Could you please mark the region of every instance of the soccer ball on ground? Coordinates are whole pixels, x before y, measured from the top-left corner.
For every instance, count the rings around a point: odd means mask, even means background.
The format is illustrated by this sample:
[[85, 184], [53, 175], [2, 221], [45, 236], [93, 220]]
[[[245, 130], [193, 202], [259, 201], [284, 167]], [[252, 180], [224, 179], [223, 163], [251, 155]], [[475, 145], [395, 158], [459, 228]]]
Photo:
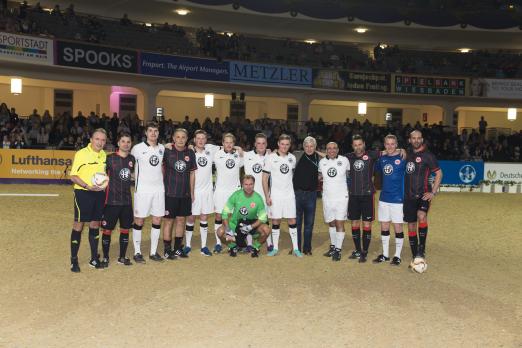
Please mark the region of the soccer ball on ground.
[[411, 268], [413, 272], [421, 274], [427, 271], [428, 266], [425, 259], [421, 257], [416, 257], [412, 262], [410, 265], [410, 269]]
[[95, 173], [92, 178], [91, 180], [92, 184], [97, 186], [101, 188], [106, 188], [109, 182], [109, 177], [104, 173]]

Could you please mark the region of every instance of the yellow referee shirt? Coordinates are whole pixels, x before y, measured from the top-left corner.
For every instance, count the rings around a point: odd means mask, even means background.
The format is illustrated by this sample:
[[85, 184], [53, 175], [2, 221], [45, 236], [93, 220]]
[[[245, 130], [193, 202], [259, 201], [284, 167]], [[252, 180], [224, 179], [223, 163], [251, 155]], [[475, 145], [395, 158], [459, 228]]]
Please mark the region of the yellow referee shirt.
[[[92, 177], [97, 173], [106, 173], [106, 154], [104, 150], [102, 150], [98, 153], [93, 150], [90, 143], [86, 147], [76, 152], [70, 174], [72, 176], [74, 175], [80, 177], [87, 185], [92, 185]], [[75, 183], [74, 189], [86, 190], [86, 189], [76, 184]]]

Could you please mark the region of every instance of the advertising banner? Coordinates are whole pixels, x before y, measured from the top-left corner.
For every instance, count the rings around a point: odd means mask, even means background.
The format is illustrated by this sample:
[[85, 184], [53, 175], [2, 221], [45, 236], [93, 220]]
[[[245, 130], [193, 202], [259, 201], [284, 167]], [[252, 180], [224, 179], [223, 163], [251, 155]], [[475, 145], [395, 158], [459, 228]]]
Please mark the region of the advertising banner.
[[522, 80], [510, 79], [472, 79], [470, 85], [470, 95], [476, 97], [498, 98], [503, 99], [522, 99]]
[[394, 76], [394, 82], [395, 92], [401, 94], [415, 94], [432, 95], [455, 96], [465, 96], [466, 92], [466, 79], [462, 78], [450, 78], [427, 76], [406, 75], [398, 74]]
[[267, 84], [293, 86], [310, 87], [312, 86], [312, 69], [303, 67], [281, 66], [280, 66], [233, 61], [230, 64], [230, 82], [246, 82], [258, 84]]
[[438, 160], [439, 165], [443, 172], [443, 178], [441, 184], [456, 185], [477, 185], [483, 179], [484, 175], [484, 162], [453, 161]]
[[484, 180], [493, 181], [512, 181], [518, 183], [522, 183], [522, 164], [518, 163], [498, 163], [486, 162], [484, 170]]
[[313, 88], [340, 89], [353, 91], [376, 92], [390, 92], [391, 88], [391, 81], [390, 74], [380, 73], [342, 71], [323, 69], [313, 69]]
[[54, 63], [53, 55], [54, 49], [53, 44], [53, 40], [37, 37], [13, 34], [11, 33], [0, 32], [0, 59], [21, 62], [50, 65]]
[[140, 64], [141, 73], [147, 75], [184, 78], [214, 81], [229, 81], [229, 62], [219, 62], [215, 60], [183, 57], [150, 53], [142, 53]]
[[22, 181], [38, 183], [49, 181], [49, 183], [68, 180], [68, 172], [70, 171], [74, 157], [75, 151], [49, 150], [28, 150], [6, 149], [0, 149], [0, 180], [4, 182], [13, 182]]
[[73, 42], [63, 41], [56, 41], [56, 53], [55, 62], [57, 65], [81, 68], [103, 70], [131, 73], [138, 73], [138, 52], [136, 51]]

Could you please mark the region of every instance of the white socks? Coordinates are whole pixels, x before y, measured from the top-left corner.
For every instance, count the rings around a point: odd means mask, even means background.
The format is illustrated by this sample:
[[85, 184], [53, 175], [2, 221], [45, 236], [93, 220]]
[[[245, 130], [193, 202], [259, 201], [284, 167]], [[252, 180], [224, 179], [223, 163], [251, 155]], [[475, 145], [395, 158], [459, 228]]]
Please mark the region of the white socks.
[[389, 258], [389, 242], [390, 238], [389, 231], [387, 235], [382, 235], [381, 233], [381, 238], [383, 250], [383, 256], [387, 258], [388, 256]]
[[279, 243], [280, 229], [278, 228], [276, 229], [272, 229], [272, 237], [273, 245], [274, 249], [278, 250], [279, 248]]
[[186, 246], [190, 248], [191, 246], [191, 241], [194, 229], [194, 224], [186, 223], [185, 230], [186, 242]]
[[151, 230], [151, 246], [150, 255], [155, 255], [157, 251], [158, 243], [160, 235], [160, 228], [154, 228], [154, 226]]
[[208, 223], [207, 222], [201, 223], [203, 222], [200, 222], [200, 226], [201, 244], [201, 248], [205, 248], [207, 243], [208, 225]]
[[329, 231], [330, 239], [330, 245], [332, 245], [336, 246], [337, 235], [336, 234], [336, 227], [329, 226], [328, 231]]
[[397, 233], [396, 236], [395, 240], [396, 246], [395, 257], [396, 257], [400, 258], [403, 245], [404, 239], [405, 238], [397, 238]]
[[134, 247], [134, 254], [141, 254], [141, 247], [140, 249], [141, 244], [142, 230], [133, 228], [132, 230], [132, 234]]
[[339, 232], [336, 232], [336, 240], [334, 246], [335, 244], [335, 248], [341, 250], [342, 248], [343, 240], [344, 242], [345, 232], [343, 231]]
[[216, 241], [216, 245], [221, 245], [221, 241], [218, 236], [217, 233], [218, 229], [220, 228], [222, 224], [217, 224], [216, 222], [215, 227], [215, 233]]
[[252, 246], [253, 238], [251, 234], [249, 234], [246, 236], [247, 246]]
[[293, 249], [293, 250], [297, 250], [299, 249], [298, 244], [297, 228], [293, 227], [295, 228], [289, 228], [289, 233], [291, 238]]

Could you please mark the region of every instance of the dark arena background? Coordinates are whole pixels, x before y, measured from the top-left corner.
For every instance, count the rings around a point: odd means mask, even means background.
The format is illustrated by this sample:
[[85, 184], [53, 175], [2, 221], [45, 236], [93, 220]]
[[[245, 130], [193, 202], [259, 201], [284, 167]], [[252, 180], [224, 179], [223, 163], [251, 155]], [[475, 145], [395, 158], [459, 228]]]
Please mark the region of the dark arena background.
[[[0, 347], [411, 347], [522, 347], [522, 274], [518, 262], [522, 257], [522, 157], [522, 121], [517, 112], [522, 106], [522, 2], [513, 0], [375, 0], [242, 0], [0, 1], [0, 254], [5, 263], [0, 272]], [[289, 205], [294, 192], [313, 194], [303, 204], [318, 203], [304, 218], [312, 229], [312, 250], [294, 248], [291, 237], [293, 228], [283, 215], [277, 256], [271, 257], [264, 243], [255, 259], [256, 244], [232, 257], [224, 241], [222, 254], [215, 253], [215, 213], [209, 216], [207, 245], [212, 257], [202, 255], [199, 218], [195, 224], [190, 249], [179, 249], [176, 260], [167, 259], [163, 238], [166, 219], [161, 222], [157, 263], [148, 256], [155, 242], [151, 217], [144, 219], [141, 247], [146, 263], [135, 262], [135, 223], [130, 230], [127, 254], [132, 266], [118, 265], [120, 226], [111, 233], [109, 267], [103, 267], [103, 256], [92, 258], [89, 226], [84, 226], [77, 258], [71, 258], [75, 211], [85, 207], [77, 196], [84, 186], [89, 190], [102, 185], [89, 176], [74, 189], [72, 181], [82, 177], [79, 153], [101, 154], [94, 147], [96, 129], [104, 129], [104, 153], [121, 155], [119, 135], [126, 132], [133, 146], [151, 140], [147, 126], [153, 120], [160, 144], [173, 143], [173, 150], [164, 150], [166, 187], [171, 174], [185, 170], [189, 155], [170, 169], [166, 157], [177, 149], [175, 129], [186, 128], [191, 157], [196, 130], [205, 130], [208, 144], [223, 145], [231, 132], [239, 150], [216, 152], [212, 179], [219, 175], [219, 156], [244, 154], [243, 177], [250, 156], [259, 155], [255, 135], [265, 133], [267, 148], [281, 155], [281, 134], [288, 134], [296, 160]], [[386, 170], [375, 166], [375, 194], [367, 190], [373, 218], [367, 262], [360, 262], [365, 250], [350, 260], [354, 246], [350, 221], [344, 222], [345, 235], [340, 262], [322, 255], [333, 245], [323, 211], [329, 177], [315, 174], [323, 162], [307, 162], [310, 136], [314, 138], [318, 157], [343, 159], [328, 151], [335, 141], [339, 155], [356, 155], [348, 176], [348, 188], [353, 188], [362, 160], [387, 149], [385, 136], [392, 134], [403, 151], [406, 180], [423, 163], [412, 136], [420, 130], [424, 146], [437, 160], [424, 177], [423, 193], [431, 199], [425, 252], [412, 257], [410, 246], [412, 228], [403, 223], [404, 237], [400, 266], [373, 262], [384, 251], [378, 212], [380, 189], [386, 189]], [[253, 168], [259, 179], [269, 177], [267, 188], [279, 187], [273, 172], [268, 174], [266, 154], [264, 164]], [[390, 228], [389, 257], [393, 257], [397, 238]], [[120, 174], [120, 180], [152, 177], [134, 170], [132, 177]], [[358, 153], [354, 135], [361, 135], [366, 149]], [[102, 222], [97, 252], [102, 254], [105, 228]], [[297, 187], [310, 178], [311, 190]], [[208, 202], [214, 206], [211, 186]], [[350, 190], [349, 203], [357, 200]], [[208, 155], [215, 146], [202, 149]]]

